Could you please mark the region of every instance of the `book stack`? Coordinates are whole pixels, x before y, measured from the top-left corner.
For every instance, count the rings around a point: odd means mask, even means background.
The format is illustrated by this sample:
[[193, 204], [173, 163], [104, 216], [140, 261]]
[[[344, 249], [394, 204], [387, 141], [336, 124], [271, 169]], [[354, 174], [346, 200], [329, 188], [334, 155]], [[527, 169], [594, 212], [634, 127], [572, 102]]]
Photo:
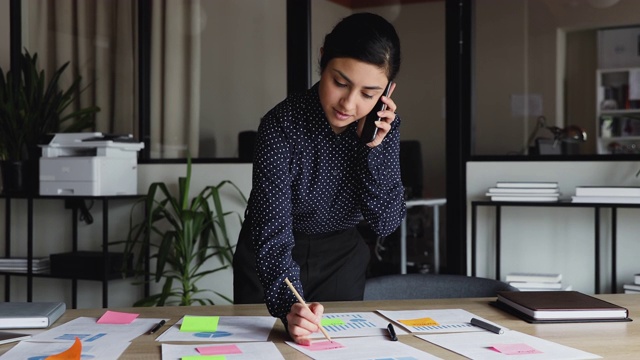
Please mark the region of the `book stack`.
[[506, 276], [506, 282], [512, 286], [519, 289], [521, 291], [562, 291], [571, 290], [571, 286], [563, 286], [562, 281], [562, 274], [530, 273], [511, 273]]
[[634, 275], [634, 283], [632, 284], [625, 284], [623, 285], [624, 293], [627, 294], [640, 294], [640, 273]]
[[[25, 273], [28, 271], [28, 258], [0, 258], [0, 271], [10, 272]], [[45, 273], [49, 271], [50, 267], [50, 261], [48, 257], [41, 258], [32, 258], [32, 273]]]
[[560, 195], [557, 182], [497, 182], [495, 187], [489, 188], [486, 196], [490, 197], [492, 201], [513, 201], [536, 202], [557, 202]]
[[636, 203], [640, 204], [640, 187], [624, 186], [580, 186], [576, 188], [576, 195], [572, 197], [572, 202], [587, 203]]

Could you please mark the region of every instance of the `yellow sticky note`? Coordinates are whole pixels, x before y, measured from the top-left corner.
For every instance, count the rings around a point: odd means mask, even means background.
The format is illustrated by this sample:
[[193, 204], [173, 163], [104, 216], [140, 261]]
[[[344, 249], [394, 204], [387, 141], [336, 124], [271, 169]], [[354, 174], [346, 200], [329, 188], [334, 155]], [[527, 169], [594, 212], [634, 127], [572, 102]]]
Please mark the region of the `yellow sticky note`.
[[181, 357], [181, 360], [226, 360], [226, 357], [222, 355], [193, 355], [189, 356]]
[[321, 321], [321, 325], [324, 326], [328, 326], [343, 325], [345, 324], [344, 320], [337, 318], [323, 318]]
[[181, 332], [213, 332], [217, 331], [217, 329], [219, 318], [218, 316], [184, 316], [180, 329]]
[[419, 319], [399, 320], [398, 319], [399, 322], [408, 326], [416, 327], [417, 326], [440, 326], [437, 322], [430, 318], [417, 318]]

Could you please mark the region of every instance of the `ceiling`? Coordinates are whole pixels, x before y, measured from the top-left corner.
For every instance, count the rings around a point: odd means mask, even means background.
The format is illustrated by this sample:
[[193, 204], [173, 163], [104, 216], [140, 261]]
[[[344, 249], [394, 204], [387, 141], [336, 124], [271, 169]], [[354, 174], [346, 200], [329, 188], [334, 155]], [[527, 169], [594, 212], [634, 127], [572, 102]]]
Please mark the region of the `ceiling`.
[[445, 1], [443, 0], [330, 0], [330, 1], [352, 9], [355, 9], [371, 7], [392, 5], [399, 4], [404, 4], [419, 3], [430, 2]]

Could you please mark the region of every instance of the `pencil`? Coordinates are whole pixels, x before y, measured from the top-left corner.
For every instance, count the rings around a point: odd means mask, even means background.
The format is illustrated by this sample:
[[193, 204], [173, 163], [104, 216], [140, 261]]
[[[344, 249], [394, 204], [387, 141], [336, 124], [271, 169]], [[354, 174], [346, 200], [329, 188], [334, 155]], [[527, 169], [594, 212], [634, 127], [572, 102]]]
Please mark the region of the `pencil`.
[[[300, 295], [292, 284], [287, 278], [284, 279], [285, 282], [291, 290], [301, 304], [309, 310], [310, 310], [308, 306], [304, 300]], [[330, 336], [327, 332], [322, 326], [321, 324], [318, 324], [320, 331], [322, 332], [326, 339], [332, 342], [332, 340]]]

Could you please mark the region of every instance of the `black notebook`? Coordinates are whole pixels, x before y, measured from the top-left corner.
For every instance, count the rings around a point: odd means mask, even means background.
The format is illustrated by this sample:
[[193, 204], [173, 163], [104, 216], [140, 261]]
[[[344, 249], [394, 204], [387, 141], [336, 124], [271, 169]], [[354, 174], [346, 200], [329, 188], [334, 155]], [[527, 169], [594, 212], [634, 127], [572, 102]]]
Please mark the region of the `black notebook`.
[[57, 320], [66, 310], [66, 306], [64, 302], [5, 302], [0, 304], [0, 329], [38, 328], [47, 328]]
[[531, 291], [523, 292], [499, 291], [497, 301], [491, 304], [497, 307], [532, 323], [541, 322], [580, 322], [603, 321], [630, 321], [627, 309], [609, 302], [575, 291]]

